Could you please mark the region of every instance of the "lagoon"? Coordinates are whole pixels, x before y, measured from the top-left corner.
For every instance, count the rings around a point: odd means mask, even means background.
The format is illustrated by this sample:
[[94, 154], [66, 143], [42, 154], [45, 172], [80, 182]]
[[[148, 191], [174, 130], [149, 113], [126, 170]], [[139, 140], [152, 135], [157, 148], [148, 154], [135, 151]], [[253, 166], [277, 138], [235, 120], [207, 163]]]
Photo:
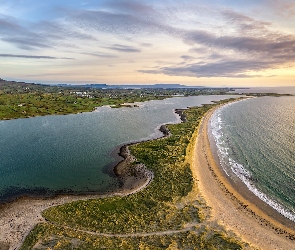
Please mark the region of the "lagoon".
[[161, 137], [163, 135], [158, 130], [161, 124], [181, 122], [173, 110], [196, 106], [233, 97], [233, 95], [213, 96], [176, 97], [163, 100], [151, 101], [140, 103], [138, 108], [130, 108], [126, 107], [115, 109], [106, 106], [98, 108], [93, 112], [69, 115], [47, 116], [24, 119], [19, 119], [0, 122], [0, 201], [5, 202], [20, 196], [49, 196], [64, 193], [84, 193], [91, 192], [100, 193], [113, 192], [120, 187], [118, 179], [108, 171], [109, 167], [114, 167], [119, 160], [116, 155], [119, 151], [119, 146], [131, 142]]

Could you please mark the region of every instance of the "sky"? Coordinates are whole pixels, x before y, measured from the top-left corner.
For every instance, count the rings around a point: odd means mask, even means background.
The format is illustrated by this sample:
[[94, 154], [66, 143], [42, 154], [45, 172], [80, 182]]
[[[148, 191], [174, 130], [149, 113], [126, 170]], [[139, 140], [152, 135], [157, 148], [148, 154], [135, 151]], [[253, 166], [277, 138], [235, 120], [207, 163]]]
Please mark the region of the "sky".
[[295, 86], [295, 0], [177, 0], [143, 0], [139, 1], [131, 0], [0, 0], [0, 78], [4, 79], [40, 83], [62, 83], [83, 84], [94, 83], [117, 84], [150, 84], [171, 83], [197, 86], [232, 87]]

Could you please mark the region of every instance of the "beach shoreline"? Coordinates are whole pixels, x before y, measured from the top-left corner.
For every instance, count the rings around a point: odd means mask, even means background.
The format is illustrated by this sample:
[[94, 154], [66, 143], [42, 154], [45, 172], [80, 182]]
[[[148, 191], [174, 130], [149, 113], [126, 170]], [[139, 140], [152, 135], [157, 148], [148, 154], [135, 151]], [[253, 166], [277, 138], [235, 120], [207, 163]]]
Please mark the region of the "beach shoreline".
[[216, 144], [212, 135], [209, 128], [208, 129], [208, 133], [209, 141], [212, 152], [212, 154], [215, 160], [216, 161], [221, 173], [223, 176], [244, 199], [248, 201], [252, 204], [255, 204], [256, 207], [263, 211], [268, 217], [273, 218], [279, 223], [277, 226], [282, 228], [283, 229], [282, 227], [286, 227], [287, 231], [290, 229], [293, 233], [294, 235], [295, 231], [295, 222], [294, 222], [287, 218], [272, 207], [262, 200], [252, 192], [249, 190], [245, 183], [241, 181], [238, 177], [234, 180], [229, 177], [229, 176], [225, 174], [220, 163], [219, 157], [217, 151], [218, 150]]
[[212, 209], [212, 220], [217, 220], [228, 229], [232, 230], [245, 241], [250, 243], [254, 246], [263, 249], [292, 249], [295, 239], [295, 231], [294, 223], [281, 215], [249, 191], [243, 182], [237, 183], [229, 180], [220, 165], [216, 147], [210, 138], [208, 128], [209, 121], [213, 113], [218, 107], [211, 110], [203, 117], [195, 147], [194, 165], [193, 167], [199, 180], [198, 186], [207, 203]]

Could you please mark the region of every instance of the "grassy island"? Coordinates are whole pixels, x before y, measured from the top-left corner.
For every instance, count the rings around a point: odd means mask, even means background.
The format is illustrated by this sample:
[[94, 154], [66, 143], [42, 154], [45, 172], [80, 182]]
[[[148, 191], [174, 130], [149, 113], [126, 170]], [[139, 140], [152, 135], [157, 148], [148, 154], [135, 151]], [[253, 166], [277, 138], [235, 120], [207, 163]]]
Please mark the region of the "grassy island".
[[210, 209], [200, 195], [198, 190], [196, 177], [191, 170], [194, 144], [196, 139], [200, 122], [205, 113], [214, 106], [224, 103], [230, 100], [224, 100], [215, 104], [192, 108], [184, 111], [187, 121], [179, 124], [167, 125], [172, 135], [161, 139], [144, 142], [130, 146], [131, 153], [136, 157], [137, 161], [142, 163], [154, 173], [154, 179], [143, 191], [127, 196], [77, 201], [49, 208], [42, 213], [47, 222], [38, 224], [29, 234], [26, 238], [21, 249], [110, 249], [242, 249], [248, 246], [236, 237], [232, 232], [228, 232], [216, 222], [210, 220]]

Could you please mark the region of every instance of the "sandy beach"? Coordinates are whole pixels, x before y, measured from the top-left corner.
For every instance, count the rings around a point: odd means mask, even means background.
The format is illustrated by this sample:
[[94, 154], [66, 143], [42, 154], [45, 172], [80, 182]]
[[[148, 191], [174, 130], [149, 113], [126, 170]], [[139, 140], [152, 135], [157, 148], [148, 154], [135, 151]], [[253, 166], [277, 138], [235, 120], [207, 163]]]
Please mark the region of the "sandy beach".
[[247, 192], [246, 187], [241, 186], [241, 184], [232, 185], [223, 172], [214, 152], [214, 147], [211, 147], [208, 132], [208, 122], [215, 109], [208, 112], [203, 119], [196, 142], [194, 155], [193, 170], [198, 178], [198, 186], [202, 196], [204, 197], [207, 203], [212, 209], [211, 221], [217, 221], [228, 229], [233, 231], [241, 238], [255, 247], [262, 249], [295, 249], [295, 236], [294, 223], [283, 218], [272, 209], [262, 202], [254, 195]]

